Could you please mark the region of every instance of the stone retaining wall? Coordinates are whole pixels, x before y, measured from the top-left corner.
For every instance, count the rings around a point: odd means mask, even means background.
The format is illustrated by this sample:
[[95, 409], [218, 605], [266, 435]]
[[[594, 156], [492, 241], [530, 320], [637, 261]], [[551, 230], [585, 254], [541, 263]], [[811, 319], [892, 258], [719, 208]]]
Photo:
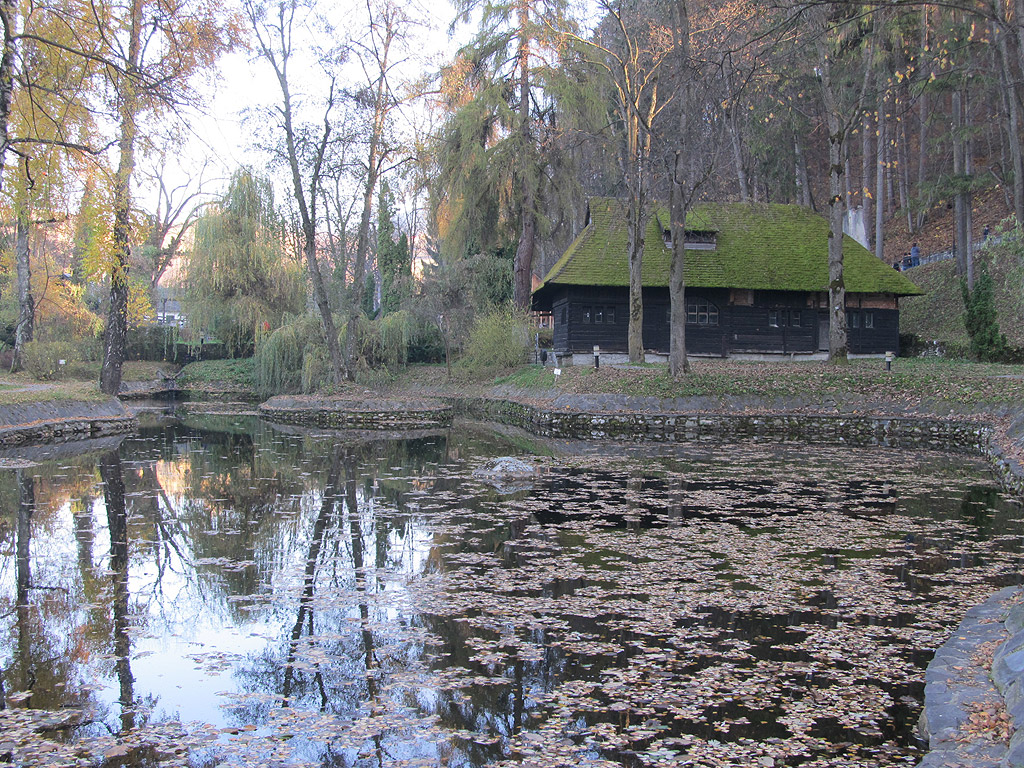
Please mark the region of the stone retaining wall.
[[[998, 592], [983, 603], [970, 609], [945, 644], [937, 650], [925, 674], [925, 703], [918, 728], [928, 742], [930, 751], [919, 764], [918, 768], [957, 766], [961, 768], [1021, 768], [1024, 764], [1024, 625], [1024, 590], [1019, 587], [1008, 587]], [[971, 719], [984, 720], [1001, 714], [1004, 706], [1009, 717], [1008, 724], [1014, 731], [1008, 745]]]
[[129, 432], [137, 428], [137, 420], [127, 412], [120, 401], [113, 400], [98, 402], [68, 401], [50, 401], [0, 406], [0, 433], [0, 446], [13, 446], [31, 443], [48, 443], [79, 439], [85, 437], [98, 437]]
[[261, 417], [280, 423], [337, 429], [360, 430], [396, 430], [427, 429], [450, 426], [453, 415], [453, 406], [440, 402], [387, 401], [367, 402], [354, 400], [322, 399], [307, 403], [304, 399], [280, 397], [271, 399], [259, 406], [258, 412]]
[[981, 421], [959, 420], [909, 416], [897, 417], [779, 413], [766, 414], [613, 412], [601, 413], [547, 409], [515, 401], [486, 398], [462, 398], [452, 401], [460, 410], [474, 416], [520, 427], [541, 436], [565, 439], [619, 439], [652, 442], [688, 442], [719, 439], [750, 438], [837, 443], [968, 452], [988, 458], [999, 480], [1012, 492], [1024, 497], [1024, 469], [997, 444], [995, 428]]

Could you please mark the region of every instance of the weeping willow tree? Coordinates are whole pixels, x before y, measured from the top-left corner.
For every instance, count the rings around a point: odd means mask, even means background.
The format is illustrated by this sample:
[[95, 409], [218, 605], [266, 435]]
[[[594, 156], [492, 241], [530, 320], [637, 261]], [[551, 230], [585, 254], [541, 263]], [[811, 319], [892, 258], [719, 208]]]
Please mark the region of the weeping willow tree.
[[223, 198], [197, 221], [193, 251], [187, 262], [185, 299], [191, 326], [224, 342], [231, 357], [252, 355], [256, 339], [264, 333], [280, 326], [286, 313], [297, 314], [303, 310], [304, 298], [301, 266], [288, 256], [282, 221], [276, 210], [270, 181], [255, 176], [250, 169], [241, 169], [233, 175]]

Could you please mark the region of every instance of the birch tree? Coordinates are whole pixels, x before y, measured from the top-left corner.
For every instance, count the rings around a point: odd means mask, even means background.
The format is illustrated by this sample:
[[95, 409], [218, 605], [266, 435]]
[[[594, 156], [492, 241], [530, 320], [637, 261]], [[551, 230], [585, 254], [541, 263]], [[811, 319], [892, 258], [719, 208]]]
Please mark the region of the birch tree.
[[109, 308], [103, 342], [100, 390], [109, 395], [116, 395], [120, 387], [127, 328], [132, 231], [132, 188], [141, 128], [145, 119], [159, 119], [170, 111], [197, 101], [192, 78], [199, 72], [211, 68], [222, 53], [230, 47], [237, 23], [215, 0], [125, 0], [119, 4], [90, 1], [89, 15], [102, 42], [107, 91], [117, 128], [116, 165], [111, 182], [113, 217], [107, 268], [109, 279]]

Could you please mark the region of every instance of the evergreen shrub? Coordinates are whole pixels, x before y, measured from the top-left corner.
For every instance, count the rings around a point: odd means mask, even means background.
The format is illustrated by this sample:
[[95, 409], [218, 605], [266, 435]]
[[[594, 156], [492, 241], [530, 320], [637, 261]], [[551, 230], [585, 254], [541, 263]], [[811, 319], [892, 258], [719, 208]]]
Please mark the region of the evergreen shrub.
[[975, 359], [986, 362], [1000, 362], [1005, 360], [1009, 351], [1006, 336], [999, 331], [992, 278], [983, 264], [981, 272], [972, 291], [968, 289], [966, 280], [961, 281], [961, 287], [965, 308], [964, 322], [970, 339], [971, 354]]

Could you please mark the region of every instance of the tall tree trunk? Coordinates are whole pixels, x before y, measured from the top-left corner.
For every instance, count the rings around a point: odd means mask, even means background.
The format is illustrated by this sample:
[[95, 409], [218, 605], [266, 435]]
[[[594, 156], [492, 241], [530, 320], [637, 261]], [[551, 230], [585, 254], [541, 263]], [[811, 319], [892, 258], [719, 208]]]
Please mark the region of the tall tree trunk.
[[345, 379], [345, 368], [338, 339], [338, 334], [333, 318], [328, 295], [318, 261], [315, 223], [311, 220], [303, 223], [303, 252], [311, 285], [313, 289], [313, 297], [320, 321], [332, 368], [333, 383], [338, 387]]
[[530, 167], [532, 154], [530, 150], [532, 143], [530, 120], [530, 69], [529, 65], [530, 43], [528, 26], [529, 20], [529, 5], [527, 0], [519, 0], [517, 9], [518, 19], [518, 36], [519, 99], [518, 116], [521, 147], [519, 178], [522, 199], [520, 211], [521, 231], [514, 262], [514, 276], [513, 295], [516, 306], [526, 310], [529, 306], [532, 289], [532, 273], [536, 247], [536, 231], [537, 225], [534, 174]]
[[142, 0], [132, 0], [126, 72], [120, 75], [121, 82], [118, 94], [118, 113], [120, 134], [118, 143], [119, 161], [114, 181], [113, 199], [112, 256], [113, 265], [109, 276], [110, 284], [108, 314], [104, 337], [104, 351], [100, 374], [100, 390], [110, 396], [116, 396], [120, 388], [126, 341], [129, 288], [128, 276], [130, 260], [131, 206], [131, 184], [135, 166], [135, 147], [139, 107], [137, 91], [139, 84], [137, 80], [141, 53], [140, 42], [142, 19]]
[[11, 370], [17, 371], [22, 369], [24, 348], [34, 337], [34, 299], [31, 288], [30, 256], [28, 222], [23, 208], [17, 214], [15, 252], [17, 293], [19, 312], [15, 333], [14, 353]]
[[740, 132], [735, 120], [735, 109], [731, 109], [728, 122], [735, 165], [739, 187], [739, 193], [741, 202], [746, 202], [751, 198], [748, 181], [743, 159], [743, 155]]
[[924, 225], [927, 211], [925, 201], [921, 199], [927, 178], [928, 136], [928, 122], [930, 118], [930, 101], [929, 96], [927, 92], [920, 95], [918, 112], [919, 116], [917, 177], [916, 188], [917, 192], [919, 209], [915, 218], [915, 231], [920, 231]]
[[[686, 349], [686, 332], [685, 261], [686, 232], [685, 224], [691, 198], [691, 180], [688, 172], [685, 143], [689, 134], [689, 114], [692, 101], [692, 73], [690, 69], [690, 25], [687, 0], [676, 0], [673, 7], [674, 13], [677, 82], [679, 89], [677, 96], [682, 100], [678, 108], [679, 123], [677, 140], [679, 144], [674, 153], [670, 197], [670, 224], [672, 243], [672, 257], [669, 280], [670, 304], [670, 371], [673, 377], [680, 378], [689, 371]], [[734, 135], [734, 147], [738, 147], [738, 138]], [[741, 183], [741, 192], [746, 181], [743, 176]], [[739, 152], [739, 161], [742, 166], [742, 156]]]
[[[747, 202], [751, 197], [750, 187], [744, 162], [741, 131], [738, 124], [736, 103], [730, 98], [730, 107], [727, 112], [726, 116], [739, 192], [741, 202]], [[689, 57], [689, 40], [683, 42], [680, 37], [683, 31], [678, 26], [680, 18], [686, 16], [686, 24], [688, 28], [688, 16], [685, 7], [685, 0], [676, 0], [674, 11], [677, 26], [676, 33], [676, 45], [685, 47], [685, 56]], [[727, 94], [732, 95], [731, 79], [728, 67], [723, 69], [724, 84]], [[687, 28], [686, 35], [690, 34]], [[680, 119], [685, 121], [685, 116]]]
[[885, 101], [884, 96], [880, 91], [877, 103], [877, 125], [875, 175], [875, 211], [874, 234], [874, 254], [880, 260], [884, 260], [884, 241], [886, 160], [887, 124], [885, 117]]
[[802, 206], [808, 208], [812, 208], [813, 206], [806, 159], [798, 136], [794, 135], [794, 144], [795, 172], [798, 194], [797, 199], [797, 203]]
[[[874, 133], [874, 129], [869, 112], [865, 109], [861, 126], [861, 170], [860, 203], [861, 213], [867, 244], [873, 248], [874, 236], [874, 231], [871, 225], [874, 219], [872, 204], [873, 200], [870, 182], [873, 176], [871, 172], [872, 160], [875, 156], [871, 142], [871, 137]], [[854, 199], [848, 196], [851, 205]]]
[[829, 359], [834, 362], [842, 362], [847, 359], [848, 349], [845, 303], [846, 303], [843, 255], [843, 223], [845, 215], [845, 207], [843, 195], [843, 166], [840, 161], [843, 132], [838, 116], [830, 111], [828, 119], [829, 134], [829, 187], [830, 191], [829, 210], [830, 231], [828, 238], [829, 296]]
[[1013, 207], [1018, 222], [1024, 222], [1024, 153], [1021, 146], [1022, 138], [1020, 130], [1020, 91], [1011, 61], [1008, 40], [1010, 26], [1005, 17], [1005, 10], [1002, 0], [995, 0], [997, 20], [992, 31], [996, 37], [1000, 59], [1000, 79], [1006, 107], [1006, 120], [1013, 173]]
[[[919, 118], [917, 148], [917, 177], [915, 195], [918, 209], [913, 230], [918, 233], [924, 225], [929, 201], [923, 199], [925, 184], [927, 180], [928, 126], [930, 115], [931, 102], [927, 89], [918, 96], [918, 106], [917, 113]], [[928, 51], [930, 46], [929, 34], [930, 14], [928, 4], [922, 6], [921, 38], [919, 46], [921, 51]], [[930, 70], [925, 69], [920, 72], [921, 81], [927, 82], [929, 78]]]
[[353, 281], [350, 288], [345, 350], [345, 361], [348, 378], [354, 380], [356, 355], [358, 339], [358, 322], [362, 312], [362, 303], [365, 284], [365, 274], [369, 241], [369, 228], [379, 167], [377, 154], [379, 137], [375, 129], [371, 139], [368, 160], [368, 172], [363, 194], [363, 205], [357, 239], [357, 245], [353, 268]]
[[834, 363], [845, 363], [848, 358], [848, 342], [845, 303], [846, 303], [843, 255], [843, 226], [845, 213], [843, 147], [847, 132], [840, 112], [840, 108], [831, 75], [831, 61], [827, 45], [828, 24], [823, 7], [818, 12], [820, 16], [820, 28], [817, 49], [820, 79], [829, 135], [829, 208], [828, 265], [829, 279], [828, 288], [829, 308], [829, 359]]
[[2, 185], [3, 172], [7, 151], [9, 147], [9, 119], [13, 99], [15, 42], [17, 6], [16, 0], [0, 0], [0, 22], [3, 28], [3, 41], [0, 53], [0, 185]]
[[953, 122], [953, 168], [955, 188], [954, 197], [954, 217], [956, 258], [958, 273], [967, 279], [969, 290], [973, 290], [973, 261], [971, 252], [972, 248], [970, 233], [970, 193], [968, 189], [970, 174], [968, 162], [969, 145], [965, 133], [965, 109], [963, 92], [959, 88], [953, 91], [951, 98], [951, 106]]
[[[905, 117], [899, 121], [899, 132], [897, 150], [897, 157], [900, 198], [901, 207], [906, 217], [908, 232], [913, 233], [914, 223], [911, 208], [908, 147], [907, 121]], [[909, 94], [904, 93], [904, 103], [909, 102]]]
[[628, 235], [629, 281], [629, 305], [628, 350], [629, 362], [635, 364], [644, 363], [643, 329], [642, 264], [648, 215], [646, 209], [646, 196], [643, 192], [642, 171], [637, 174], [637, 188], [629, 200], [627, 229]]

